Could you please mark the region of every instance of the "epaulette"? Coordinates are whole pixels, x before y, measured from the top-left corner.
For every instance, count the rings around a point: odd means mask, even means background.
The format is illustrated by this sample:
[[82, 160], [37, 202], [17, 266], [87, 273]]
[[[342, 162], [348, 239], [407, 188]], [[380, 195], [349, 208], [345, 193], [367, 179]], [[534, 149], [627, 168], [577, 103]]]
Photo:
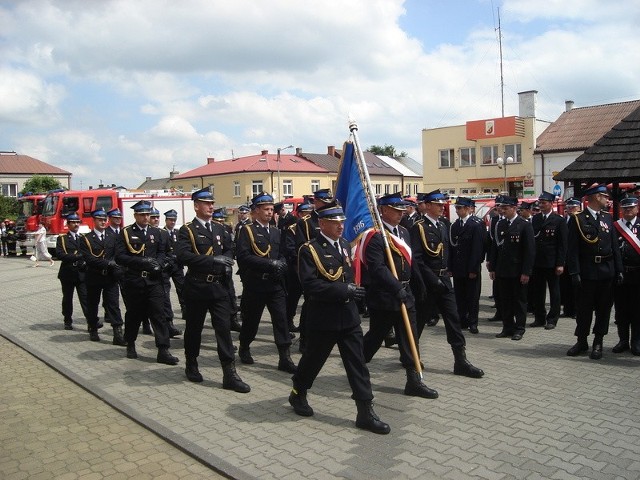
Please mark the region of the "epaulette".
[[296, 225], [295, 223], [293, 224], [288, 226], [287, 228], [293, 233], [297, 232], [296, 231]]
[[424, 223], [425, 219], [424, 221], [424, 218], [420, 218], [420, 219], [415, 221], [414, 224], [415, 225], [419, 224]]
[[310, 217], [311, 219], [311, 215], [309, 214], [307, 214], [303, 216], [302, 215], [301, 220], [305, 220], [305, 221], [309, 219]]

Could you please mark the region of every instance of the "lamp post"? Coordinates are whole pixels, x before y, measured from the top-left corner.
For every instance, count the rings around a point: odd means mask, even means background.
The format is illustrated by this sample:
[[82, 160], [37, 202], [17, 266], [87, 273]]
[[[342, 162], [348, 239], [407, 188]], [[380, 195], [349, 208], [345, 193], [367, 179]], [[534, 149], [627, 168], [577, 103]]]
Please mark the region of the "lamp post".
[[506, 158], [506, 162], [502, 157], [498, 157], [496, 160], [497, 165], [501, 169], [503, 169], [504, 177], [504, 191], [507, 195], [509, 194], [507, 178], [507, 164], [513, 163], [514, 161], [513, 157], [509, 156]]
[[280, 169], [280, 165], [281, 151], [284, 150], [295, 147], [292, 145], [288, 145], [290, 146], [279, 148], [277, 150], [277, 173], [278, 187], [277, 191], [278, 193], [277, 200], [280, 201], [282, 200], [281, 191], [282, 184], [281, 186]]

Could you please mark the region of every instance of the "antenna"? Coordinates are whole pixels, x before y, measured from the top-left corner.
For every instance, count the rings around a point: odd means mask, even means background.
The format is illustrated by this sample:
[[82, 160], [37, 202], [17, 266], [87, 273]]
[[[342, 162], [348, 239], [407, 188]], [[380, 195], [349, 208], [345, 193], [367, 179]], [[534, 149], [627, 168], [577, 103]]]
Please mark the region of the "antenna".
[[499, 43], [500, 65], [500, 75], [501, 97], [501, 105], [502, 117], [505, 117], [504, 110], [504, 90], [503, 67], [503, 63], [502, 40], [501, 27], [499, 7], [497, 8], [498, 16], [498, 37]]

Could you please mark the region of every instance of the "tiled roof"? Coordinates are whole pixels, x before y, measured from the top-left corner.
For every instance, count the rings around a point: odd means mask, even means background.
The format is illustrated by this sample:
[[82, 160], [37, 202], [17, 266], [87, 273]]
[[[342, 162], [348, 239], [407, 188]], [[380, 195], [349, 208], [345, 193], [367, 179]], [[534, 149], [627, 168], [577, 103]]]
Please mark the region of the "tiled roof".
[[554, 178], [558, 180], [578, 180], [592, 182], [620, 183], [640, 181], [640, 105], [608, 132]]
[[62, 169], [51, 165], [29, 156], [17, 154], [13, 152], [4, 152], [0, 154], [0, 174], [5, 175], [17, 174], [42, 175], [72, 175], [71, 172]]
[[[364, 151], [365, 162], [370, 175], [400, 176], [400, 178], [403, 174], [371, 152], [367, 151]], [[342, 159], [342, 150], [336, 150], [336, 151]]]
[[141, 185], [137, 187], [137, 190], [147, 191], [154, 190], [162, 190], [170, 188], [170, 184], [171, 178], [166, 176], [165, 178], [153, 179], [145, 180]]
[[261, 154], [228, 160], [217, 161], [217, 160], [174, 177], [174, 179], [182, 179], [205, 176], [247, 172], [273, 172], [277, 171], [293, 173], [326, 173], [327, 170], [302, 157], [290, 154], [281, 153], [279, 169], [276, 154]]
[[324, 154], [302, 153], [301, 155], [308, 160], [330, 172], [337, 173], [340, 162], [340, 159], [334, 156], [328, 154]]
[[561, 114], [559, 118], [555, 121], [538, 137], [536, 146], [535, 153], [544, 153], [574, 151], [583, 151], [590, 147], [600, 138], [615, 125], [640, 106], [640, 100], [595, 106], [574, 108]]
[[403, 175], [405, 177], [422, 177], [423, 175], [422, 170], [415, 171], [409, 167], [406, 163], [402, 161], [404, 157], [395, 158], [387, 156], [379, 156], [384, 162], [388, 164]]

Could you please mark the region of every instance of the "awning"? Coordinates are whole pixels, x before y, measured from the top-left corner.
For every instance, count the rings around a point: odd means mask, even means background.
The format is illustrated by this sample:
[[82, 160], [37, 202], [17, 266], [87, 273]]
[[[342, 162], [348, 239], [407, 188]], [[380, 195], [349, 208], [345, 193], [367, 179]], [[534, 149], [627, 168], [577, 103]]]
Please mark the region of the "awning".
[[[485, 178], [467, 179], [468, 182], [485, 183], [489, 183], [504, 182], [506, 177], [491, 177], [489, 178]], [[522, 181], [526, 180], [524, 176], [507, 176], [505, 180], [509, 182]]]

